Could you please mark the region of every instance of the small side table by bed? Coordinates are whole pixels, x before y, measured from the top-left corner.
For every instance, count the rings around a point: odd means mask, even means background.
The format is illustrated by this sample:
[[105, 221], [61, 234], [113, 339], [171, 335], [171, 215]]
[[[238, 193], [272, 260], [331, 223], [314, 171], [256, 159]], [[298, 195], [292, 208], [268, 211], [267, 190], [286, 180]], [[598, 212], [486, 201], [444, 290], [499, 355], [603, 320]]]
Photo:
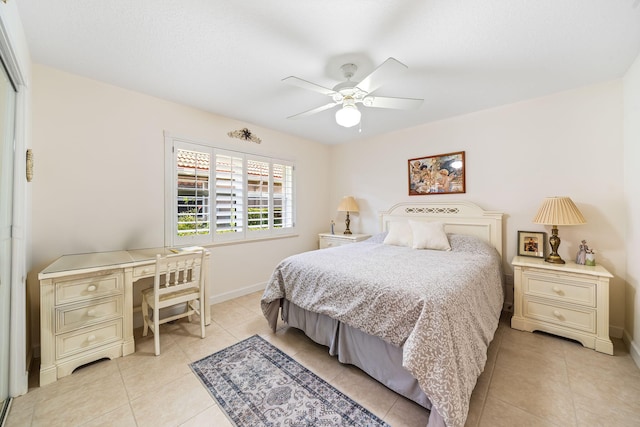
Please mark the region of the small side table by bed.
[[535, 258], [516, 256], [512, 262], [514, 269], [514, 314], [511, 320], [511, 328], [527, 331], [539, 330], [579, 341], [584, 346], [606, 354], [613, 355], [613, 345], [609, 336], [609, 279], [613, 277], [605, 268], [599, 265], [593, 266], [580, 265], [567, 260], [565, 264], [553, 264]]

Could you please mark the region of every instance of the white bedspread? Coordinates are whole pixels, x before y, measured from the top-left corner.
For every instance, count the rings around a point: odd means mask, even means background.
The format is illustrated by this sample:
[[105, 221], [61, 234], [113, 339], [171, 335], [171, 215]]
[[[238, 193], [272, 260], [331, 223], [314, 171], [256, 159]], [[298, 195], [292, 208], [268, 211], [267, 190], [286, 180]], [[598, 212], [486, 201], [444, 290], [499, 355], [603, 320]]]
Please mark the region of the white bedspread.
[[403, 365], [416, 379], [448, 426], [463, 426], [468, 413], [470, 396], [485, 365], [487, 348], [496, 330], [503, 302], [501, 261], [496, 249], [472, 236], [449, 235], [452, 251], [419, 250], [382, 244], [379, 236], [360, 243], [298, 254], [282, 261], [274, 271], [263, 296], [262, 307], [266, 316], [269, 303], [284, 297], [305, 310], [327, 315], [371, 335], [375, 335], [396, 346], [403, 346]]

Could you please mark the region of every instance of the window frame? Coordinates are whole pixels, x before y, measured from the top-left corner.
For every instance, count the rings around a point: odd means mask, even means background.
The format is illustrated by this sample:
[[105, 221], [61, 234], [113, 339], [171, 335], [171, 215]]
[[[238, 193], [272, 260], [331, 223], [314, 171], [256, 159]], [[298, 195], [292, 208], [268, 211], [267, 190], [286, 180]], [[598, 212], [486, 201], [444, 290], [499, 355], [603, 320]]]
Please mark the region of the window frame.
[[[210, 245], [233, 242], [247, 242], [296, 234], [296, 211], [295, 166], [294, 161], [215, 145], [176, 137], [165, 132], [165, 245], [169, 247], [174, 246]], [[209, 233], [201, 235], [179, 236], [177, 228], [178, 166], [177, 149], [207, 153], [210, 159], [208, 188], [209, 208]], [[242, 158], [242, 196], [243, 216], [242, 232], [218, 233], [217, 199], [219, 188], [216, 187], [218, 156], [233, 156]], [[268, 180], [266, 201], [268, 210], [268, 223], [265, 229], [249, 231], [249, 178], [250, 172], [247, 167], [249, 162], [264, 162], [268, 164]], [[280, 205], [291, 208], [288, 217], [286, 209], [280, 216], [285, 225], [281, 227], [276, 227], [276, 202], [277, 197], [274, 193], [274, 165], [283, 166], [286, 176], [280, 177], [284, 193], [280, 194]]]

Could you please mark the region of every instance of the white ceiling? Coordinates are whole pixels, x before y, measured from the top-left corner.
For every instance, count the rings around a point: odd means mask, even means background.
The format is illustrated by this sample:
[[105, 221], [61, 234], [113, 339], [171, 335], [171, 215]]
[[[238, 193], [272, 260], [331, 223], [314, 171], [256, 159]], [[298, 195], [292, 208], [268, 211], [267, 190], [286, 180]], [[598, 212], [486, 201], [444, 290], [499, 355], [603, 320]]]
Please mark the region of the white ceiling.
[[[242, 1], [200, 0], [16, 0], [34, 62], [244, 121], [250, 129], [255, 124], [328, 144], [341, 143], [495, 106], [622, 77], [640, 51], [640, 0], [246, 0]], [[353, 80], [358, 81], [391, 56], [410, 67], [400, 78], [389, 81], [374, 93], [379, 96], [422, 98], [426, 100], [417, 112], [362, 107], [362, 127], [346, 129], [335, 124], [335, 108], [295, 121], [286, 117], [328, 103], [327, 96], [283, 83], [282, 79], [291, 75], [331, 88], [343, 79], [339, 66], [350, 61], [359, 67]]]

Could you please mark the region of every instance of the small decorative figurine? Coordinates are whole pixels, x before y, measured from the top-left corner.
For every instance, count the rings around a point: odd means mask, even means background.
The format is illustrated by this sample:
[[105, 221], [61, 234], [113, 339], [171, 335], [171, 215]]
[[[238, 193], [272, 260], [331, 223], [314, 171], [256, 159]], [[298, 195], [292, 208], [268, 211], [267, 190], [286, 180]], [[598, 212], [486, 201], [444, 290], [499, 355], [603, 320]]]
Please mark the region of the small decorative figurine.
[[582, 265], [595, 266], [595, 254], [594, 250], [589, 248], [586, 241], [582, 240], [578, 251], [576, 257], [576, 261], [575, 259], [576, 264]]
[[586, 259], [586, 254], [587, 254], [589, 250], [586, 240], [582, 240], [577, 253], [575, 263], [581, 265], [585, 265]]
[[585, 258], [585, 265], [590, 266], [595, 266], [595, 251], [592, 249], [587, 249], [586, 255]]
[[330, 225], [331, 229], [331, 233], [332, 235], [335, 234], [334, 229], [335, 223], [332, 219]]

